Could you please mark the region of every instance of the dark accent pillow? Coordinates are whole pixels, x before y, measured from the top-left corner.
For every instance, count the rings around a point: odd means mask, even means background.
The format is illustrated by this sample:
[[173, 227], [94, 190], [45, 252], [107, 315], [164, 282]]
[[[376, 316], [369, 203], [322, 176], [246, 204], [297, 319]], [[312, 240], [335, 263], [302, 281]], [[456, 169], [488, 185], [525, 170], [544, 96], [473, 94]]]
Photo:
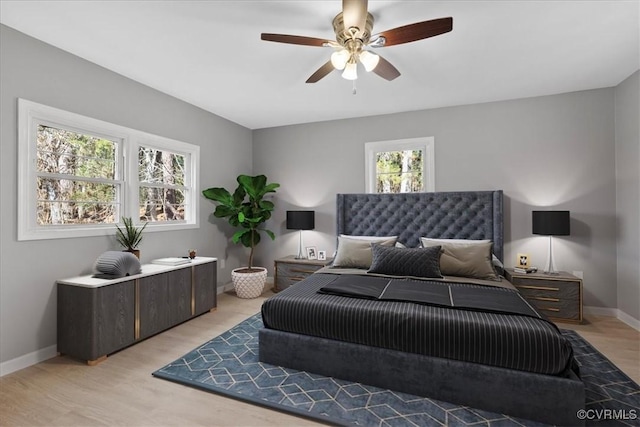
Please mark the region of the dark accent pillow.
[[426, 248], [405, 248], [387, 247], [379, 245], [372, 245], [372, 252], [373, 255], [371, 267], [367, 272], [398, 276], [407, 276], [429, 278], [443, 278], [440, 269], [440, 262], [441, 246], [434, 246]]

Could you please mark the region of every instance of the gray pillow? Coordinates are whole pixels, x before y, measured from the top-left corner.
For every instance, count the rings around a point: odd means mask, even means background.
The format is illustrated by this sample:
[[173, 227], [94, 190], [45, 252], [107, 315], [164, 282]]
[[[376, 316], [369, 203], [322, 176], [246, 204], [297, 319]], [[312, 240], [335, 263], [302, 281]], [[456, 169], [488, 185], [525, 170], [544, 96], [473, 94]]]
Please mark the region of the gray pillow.
[[375, 238], [368, 239], [354, 238], [344, 236], [338, 236], [338, 246], [336, 255], [332, 265], [334, 267], [367, 269], [371, 266], [372, 258], [372, 244], [387, 246], [393, 246], [396, 242], [396, 236], [389, 237]]
[[438, 245], [442, 247], [442, 254], [440, 260], [440, 265], [441, 273], [446, 276], [454, 276], [493, 280], [500, 280], [492, 261], [492, 242], [488, 240], [439, 239], [421, 238], [421, 242], [424, 248]]
[[371, 267], [368, 272], [398, 276], [407, 276], [427, 278], [443, 278], [440, 269], [440, 260], [441, 246], [434, 246], [426, 248], [408, 248], [386, 247], [379, 245], [374, 245], [372, 249], [373, 258]]
[[100, 255], [96, 261], [94, 267], [94, 271], [97, 273], [96, 276], [102, 278], [118, 278], [141, 273], [141, 265], [139, 259], [133, 254], [129, 252], [119, 251], [108, 251]]

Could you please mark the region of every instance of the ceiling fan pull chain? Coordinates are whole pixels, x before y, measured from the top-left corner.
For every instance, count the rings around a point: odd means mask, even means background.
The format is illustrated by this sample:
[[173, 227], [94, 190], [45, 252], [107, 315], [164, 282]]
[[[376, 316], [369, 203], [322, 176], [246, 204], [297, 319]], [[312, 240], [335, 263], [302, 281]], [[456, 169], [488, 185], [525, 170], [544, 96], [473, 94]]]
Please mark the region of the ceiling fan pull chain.
[[352, 80], [352, 86], [353, 84], [352, 91], [352, 95], [356, 95], [357, 94], [356, 81], [357, 80]]

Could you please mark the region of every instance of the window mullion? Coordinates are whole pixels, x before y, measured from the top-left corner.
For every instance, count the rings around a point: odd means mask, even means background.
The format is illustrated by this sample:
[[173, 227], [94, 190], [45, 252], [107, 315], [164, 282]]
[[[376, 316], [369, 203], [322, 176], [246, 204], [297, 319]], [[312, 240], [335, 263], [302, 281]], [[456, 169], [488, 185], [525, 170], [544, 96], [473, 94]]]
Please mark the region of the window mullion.
[[64, 180], [77, 181], [83, 181], [97, 183], [112, 185], [120, 185], [124, 183], [124, 181], [105, 178], [83, 177], [84, 176], [55, 173], [37, 172], [36, 175], [38, 177], [44, 178]]

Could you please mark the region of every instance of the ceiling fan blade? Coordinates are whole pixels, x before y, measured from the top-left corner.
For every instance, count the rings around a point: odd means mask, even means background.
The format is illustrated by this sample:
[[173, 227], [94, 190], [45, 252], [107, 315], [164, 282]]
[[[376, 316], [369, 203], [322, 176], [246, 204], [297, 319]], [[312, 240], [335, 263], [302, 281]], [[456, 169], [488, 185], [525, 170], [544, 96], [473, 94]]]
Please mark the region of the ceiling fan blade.
[[368, 0], [343, 0], [343, 19], [345, 31], [352, 27], [357, 27], [361, 33], [365, 29], [368, 10]]
[[452, 31], [453, 17], [446, 17], [427, 21], [419, 22], [396, 28], [383, 32], [372, 37], [372, 41], [379, 37], [384, 37], [385, 41], [381, 47], [385, 47], [395, 45], [407, 43], [435, 36]]
[[306, 83], [315, 83], [323, 78], [327, 75], [332, 71], [334, 70], [334, 68], [331, 62], [332, 61], [329, 61], [323, 65], [307, 79]]
[[261, 35], [261, 39], [267, 41], [278, 42], [282, 43], [302, 45], [309, 46], [317, 46], [321, 47], [331, 43], [332, 41], [324, 39], [315, 38], [302, 36], [280, 34], [262, 33]]
[[400, 76], [400, 72], [389, 62], [387, 60], [380, 56], [379, 61], [376, 67], [372, 71], [381, 77], [389, 81], [393, 80]]

